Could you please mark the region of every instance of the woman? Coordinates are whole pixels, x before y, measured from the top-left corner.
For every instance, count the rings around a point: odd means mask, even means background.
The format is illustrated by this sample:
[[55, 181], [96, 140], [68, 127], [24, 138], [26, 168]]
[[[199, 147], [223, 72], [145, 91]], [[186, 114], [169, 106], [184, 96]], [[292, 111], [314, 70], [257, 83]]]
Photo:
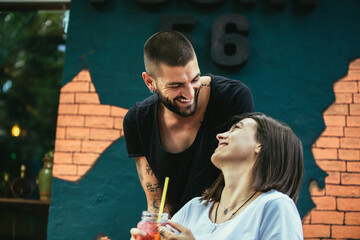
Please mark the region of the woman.
[[[205, 191], [202, 197], [195, 198], [190, 201], [174, 215], [169, 225], [176, 229], [180, 233], [175, 233], [164, 227], [158, 228], [162, 239], [194, 239], [198, 240], [205, 239], [227, 240], [236, 239], [282, 239], [286, 240], [303, 239], [301, 220], [295, 204], [299, 194], [303, 171], [303, 158], [301, 142], [288, 126], [261, 113], [250, 113], [235, 118], [229, 131], [216, 135], [219, 143], [211, 159], [212, 163], [223, 172], [211, 188]], [[131, 229], [132, 237], [145, 234], [137, 229]]]

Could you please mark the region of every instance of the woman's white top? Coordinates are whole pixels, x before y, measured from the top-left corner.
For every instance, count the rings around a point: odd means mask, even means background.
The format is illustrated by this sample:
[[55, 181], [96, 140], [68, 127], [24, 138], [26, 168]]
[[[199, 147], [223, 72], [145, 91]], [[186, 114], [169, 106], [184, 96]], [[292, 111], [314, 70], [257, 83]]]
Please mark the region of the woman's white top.
[[[291, 198], [284, 194], [275, 190], [272, 190], [260, 195], [237, 215], [230, 220], [224, 223], [218, 224], [213, 223], [209, 217], [211, 207], [213, 203], [209, 203], [206, 207], [204, 201], [200, 202], [198, 197], [194, 198], [185, 205], [173, 216], [172, 221], [176, 222], [190, 229], [196, 240], [246, 240], [263, 240], [268, 239], [274, 240], [278, 239], [287, 240], [303, 240], [303, 235], [301, 219], [295, 204]], [[231, 216], [229, 212], [229, 218]]]

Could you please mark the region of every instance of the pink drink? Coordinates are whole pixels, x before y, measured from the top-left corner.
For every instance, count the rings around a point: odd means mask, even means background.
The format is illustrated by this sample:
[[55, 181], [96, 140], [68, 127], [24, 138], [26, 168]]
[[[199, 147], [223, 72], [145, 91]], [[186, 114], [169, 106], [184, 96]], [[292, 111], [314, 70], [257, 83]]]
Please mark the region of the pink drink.
[[160, 221], [159, 222], [157, 221], [158, 215], [158, 213], [154, 213], [146, 211], [143, 211], [142, 216], [142, 220], [138, 223], [137, 228], [142, 230], [146, 232], [148, 234], [147, 235], [143, 237], [139, 236], [136, 237], [136, 240], [160, 240], [160, 235], [158, 231], [158, 227], [161, 226], [165, 226], [168, 219], [168, 215], [167, 213], [163, 213]]
[[139, 222], [139, 225], [138, 223], [137, 228], [142, 230], [146, 232], [147, 234], [146, 236], [142, 237], [137, 237], [136, 240], [160, 240], [160, 235], [158, 231], [158, 227], [161, 225], [166, 225], [164, 224], [149, 222]]

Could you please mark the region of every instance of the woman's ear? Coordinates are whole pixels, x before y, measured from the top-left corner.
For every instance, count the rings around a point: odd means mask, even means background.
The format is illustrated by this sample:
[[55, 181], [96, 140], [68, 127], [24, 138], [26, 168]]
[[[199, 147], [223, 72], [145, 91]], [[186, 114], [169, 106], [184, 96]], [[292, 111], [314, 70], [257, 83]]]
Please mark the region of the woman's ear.
[[142, 75], [144, 82], [149, 89], [150, 91], [154, 92], [156, 89], [155, 85], [155, 81], [147, 72], [143, 72]]
[[257, 144], [255, 148], [255, 153], [258, 154], [260, 153], [261, 149], [261, 144]]

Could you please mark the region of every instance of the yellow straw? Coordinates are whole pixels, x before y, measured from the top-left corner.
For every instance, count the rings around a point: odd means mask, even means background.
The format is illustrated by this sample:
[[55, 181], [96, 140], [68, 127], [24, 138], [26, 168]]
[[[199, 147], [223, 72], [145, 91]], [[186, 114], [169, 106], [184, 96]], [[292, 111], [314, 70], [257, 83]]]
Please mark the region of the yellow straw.
[[160, 222], [162, 213], [163, 213], [163, 211], [165, 203], [166, 195], [168, 186], [169, 178], [170, 177], [166, 177], [165, 180], [163, 191], [160, 207], [157, 221]]

